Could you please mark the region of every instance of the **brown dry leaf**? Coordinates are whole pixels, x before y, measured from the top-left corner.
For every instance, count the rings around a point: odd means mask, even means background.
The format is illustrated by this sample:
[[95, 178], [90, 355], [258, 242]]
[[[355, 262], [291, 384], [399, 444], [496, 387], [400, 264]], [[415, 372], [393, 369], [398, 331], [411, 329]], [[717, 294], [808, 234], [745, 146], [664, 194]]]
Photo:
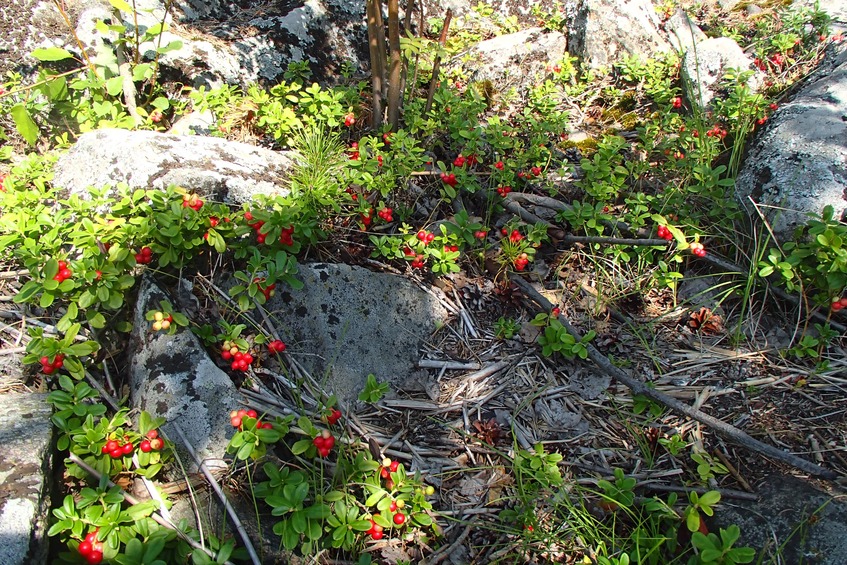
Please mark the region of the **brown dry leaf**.
[[493, 446], [497, 445], [498, 440], [502, 439], [503, 435], [503, 430], [494, 418], [492, 418], [484, 422], [478, 420], [473, 423], [473, 427], [477, 430], [479, 438], [485, 443]]
[[711, 335], [717, 334], [724, 331], [723, 322], [721, 316], [713, 313], [709, 308], [701, 307], [699, 311], [691, 312], [688, 323], [688, 325], [692, 330], [699, 331], [704, 334]]

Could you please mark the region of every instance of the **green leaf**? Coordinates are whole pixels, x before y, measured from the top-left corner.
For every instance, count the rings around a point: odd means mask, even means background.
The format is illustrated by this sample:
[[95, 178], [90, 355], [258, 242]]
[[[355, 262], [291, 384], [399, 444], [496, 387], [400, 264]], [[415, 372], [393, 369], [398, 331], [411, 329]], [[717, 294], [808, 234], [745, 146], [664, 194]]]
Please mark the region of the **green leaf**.
[[291, 450], [294, 455], [299, 455], [306, 452], [312, 444], [311, 440], [305, 439], [297, 441], [292, 447]]
[[124, 0], [109, 0], [109, 3], [115, 8], [120, 11], [130, 14], [134, 13], [133, 8]]
[[12, 107], [9, 111], [12, 117], [18, 132], [30, 146], [34, 146], [39, 136], [39, 131], [38, 127], [29, 114], [24, 104], [20, 103]]
[[56, 47], [51, 47], [49, 48], [38, 48], [31, 52], [31, 56], [41, 61], [58, 61], [73, 57], [73, 55], [68, 51], [62, 48]]

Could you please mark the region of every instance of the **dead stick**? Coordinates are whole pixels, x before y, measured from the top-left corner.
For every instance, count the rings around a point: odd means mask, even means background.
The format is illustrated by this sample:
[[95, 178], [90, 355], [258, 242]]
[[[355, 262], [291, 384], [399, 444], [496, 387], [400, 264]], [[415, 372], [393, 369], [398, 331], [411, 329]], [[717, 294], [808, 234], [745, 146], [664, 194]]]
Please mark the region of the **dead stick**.
[[[218, 559], [216, 554], [187, 536], [173, 524], [155, 512], [150, 517], [163, 527], [176, 531], [179, 537], [188, 543], [191, 547], [201, 550], [213, 559]], [[83, 460], [73, 453], [69, 453], [69, 459], [95, 478], [99, 481], [102, 479], [103, 475], [83, 461]], [[121, 489], [121, 494], [128, 503], [132, 505], [138, 505], [140, 501], [125, 491]], [[106, 484], [111, 487], [117, 486], [110, 479]], [[229, 561], [225, 561], [226, 565], [234, 565]]]
[[[608, 358], [601, 353], [591, 344], [586, 344], [590, 359], [604, 372], [620, 383], [628, 387], [633, 393], [645, 396], [680, 414], [693, 419], [704, 424], [725, 437], [747, 448], [790, 465], [811, 474], [832, 480], [838, 476], [834, 471], [825, 469], [806, 460], [755, 439], [739, 429], [688, 405], [666, 394], [647, 386], [610, 362]], [[552, 304], [522, 278], [513, 273], [511, 279], [526, 295], [546, 312], [551, 312]], [[558, 320], [578, 342], [582, 337], [563, 315], [559, 315]]]
[[[438, 79], [440, 71], [441, 55], [437, 54], [434, 60], [433, 65], [432, 76], [428, 92], [424, 113], [427, 114], [430, 112], [434, 98], [435, 91], [439, 81]], [[446, 45], [446, 42], [449, 28], [452, 18], [452, 10], [448, 9], [446, 13], [439, 42], [442, 48]]]

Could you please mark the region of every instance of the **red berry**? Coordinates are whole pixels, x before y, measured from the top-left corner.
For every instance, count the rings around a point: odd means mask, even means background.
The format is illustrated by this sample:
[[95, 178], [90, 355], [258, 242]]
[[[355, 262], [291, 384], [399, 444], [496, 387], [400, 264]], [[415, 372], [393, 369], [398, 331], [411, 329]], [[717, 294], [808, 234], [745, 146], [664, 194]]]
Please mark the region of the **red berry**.
[[87, 563], [91, 565], [96, 565], [102, 562], [103, 558], [103, 555], [102, 551], [96, 550], [92, 550], [89, 554], [84, 557]]
[[372, 539], [377, 540], [383, 539], [383, 535], [384, 535], [382, 531], [375, 531], [371, 532], [371, 534]]
[[231, 425], [236, 428], [240, 428], [242, 424], [242, 417], [240, 416], [236, 416], [232, 418], [231, 419]]
[[395, 513], [393, 517], [393, 522], [397, 525], [403, 525], [406, 520], [406, 515], [402, 513]]
[[392, 472], [396, 472], [399, 466], [399, 462], [395, 460], [394, 462], [393, 460], [389, 466], [390, 471]]
[[256, 411], [252, 409], [251, 409], [247, 411], [246, 415], [251, 418], [257, 418], [258, 415]]
[[114, 451], [115, 450], [119, 448], [119, 444], [116, 440], [111, 440], [107, 442], [105, 446], [108, 452]]
[[140, 451], [144, 453], [149, 453], [152, 449], [150, 440], [145, 439], [140, 442], [139, 447]]
[[87, 541], [82, 541], [78, 547], [78, 551], [81, 555], [86, 556], [91, 552], [93, 548], [91, 543]]
[[342, 415], [338, 409], [333, 409], [330, 415], [326, 417], [326, 420], [329, 425], [335, 425]]
[[63, 367], [63, 363], [64, 357], [62, 354], [57, 354], [52, 364], [53, 369], [58, 369]]
[[122, 451], [124, 455], [128, 455], [131, 454], [134, 449], [134, 445], [130, 442], [131, 443], [127, 443], [122, 446]]
[[264, 429], [273, 429], [273, 424], [269, 423], [270, 422], [266, 422], [261, 424], [261, 428]]
[[158, 451], [164, 447], [164, 441], [160, 438], [155, 438], [157, 439], [150, 440], [150, 443], [151, 447], [154, 451]]
[[115, 449], [110, 451], [109, 454], [111, 458], [116, 459], [120, 458], [124, 455], [123, 450], [121, 447]]
[[682, 101], [681, 97], [675, 97], [673, 100], [673, 106], [675, 109], [679, 109], [682, 105]]
[[151, 429], [153, 430], [148, 431], [146, 435], [146, 438], [151, 440], [155, 439], [159, 437], [158, 431], [155, 429]]
[[49, 357], [45, 356], [44, 356], [40, 358], [39, 362], [44, 366], [48, 366], [52, 365], [49, 359]]

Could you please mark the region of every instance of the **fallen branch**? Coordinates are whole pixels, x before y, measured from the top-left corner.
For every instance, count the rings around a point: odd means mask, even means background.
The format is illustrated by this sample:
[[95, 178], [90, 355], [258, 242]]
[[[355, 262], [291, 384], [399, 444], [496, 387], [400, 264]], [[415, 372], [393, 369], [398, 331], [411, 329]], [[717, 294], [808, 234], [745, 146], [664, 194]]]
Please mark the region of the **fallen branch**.
[[[592, 344], [586, 345], [591, 360], [605, 373], [618, 382], [626, 386], [635, 394], [642, 395], [661, 404], [677, 413], [695, 420], [704, 424], [723, 436], [751, 450], [775, 459], [811, 474], [828, 479], [833, 480], [838, 476], [834, 471], [823, 468], [795, 455], [783, 451], [753, 438], [741, 430], [684, 403], [666, 394], [647, 386], [610, 362], [608, 358], [597, 350]], [[553, 305], [530, 284], [522, 278], [513, 274], [510, 280], [520, 288], [522, 292], [546, 312], [550, 312]], [[558, 319], [571, 335], [580, 341], [582, 337], [563, 315], [559, 315]]]
[[253, 564], [258, 565], [262, 563], [257, 554], [248, 535], [247, 534], [240, 519], [215, 478], [209, 469], [208, 469], [204, 460], [200, 460], [181, 428], [176, 422], [171, 422], [172, 427], [180, 437], [183, 445], [195, 461], [211, 486], [223, 504], [241, 538]]

